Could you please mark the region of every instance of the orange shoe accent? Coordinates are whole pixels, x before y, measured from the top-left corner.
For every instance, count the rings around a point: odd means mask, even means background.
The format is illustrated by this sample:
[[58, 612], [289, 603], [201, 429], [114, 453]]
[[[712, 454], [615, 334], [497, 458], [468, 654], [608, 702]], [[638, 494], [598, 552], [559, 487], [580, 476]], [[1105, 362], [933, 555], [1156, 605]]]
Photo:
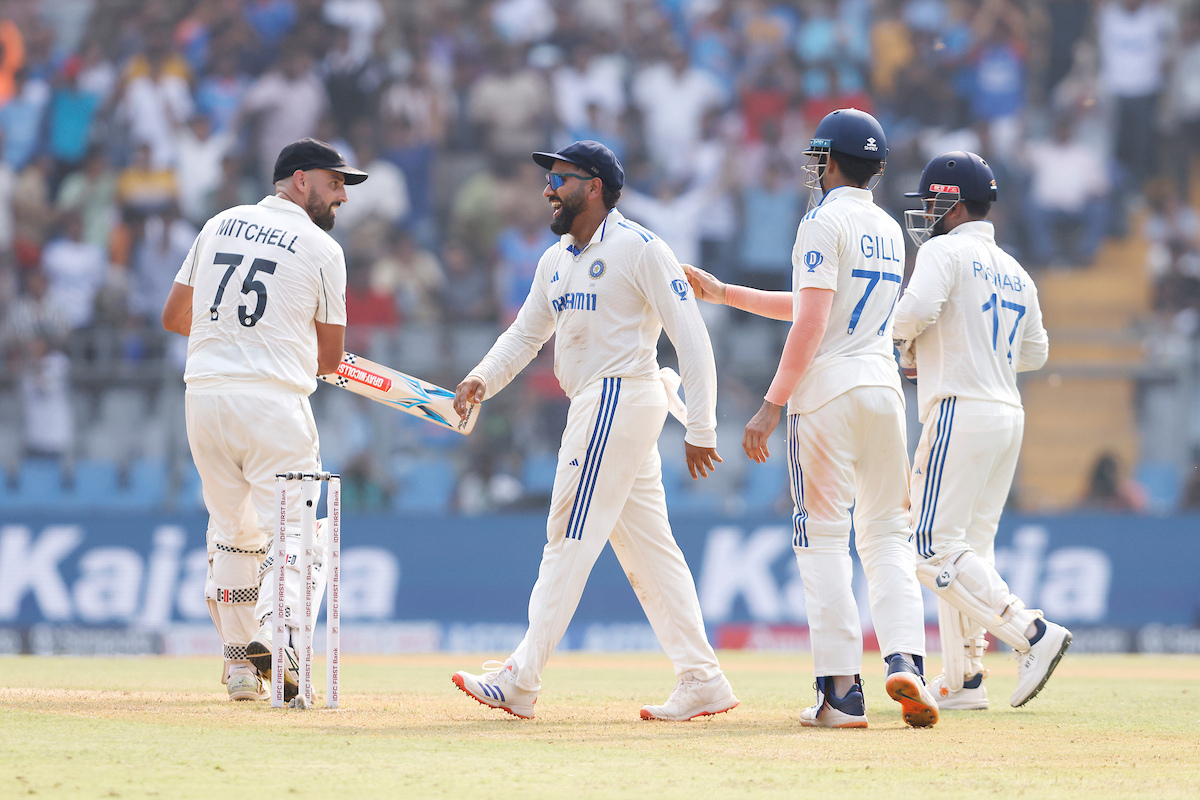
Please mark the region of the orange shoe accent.
[[901, 705], [904, 722], [913, 727], [929, 727], [935, 725], [939, 718], [938, 707], [927, 704], [920, 696], [919, 678], [911, 673], [900, 672], [889, 676], [885, 683], [885, 688], [890, 697]]

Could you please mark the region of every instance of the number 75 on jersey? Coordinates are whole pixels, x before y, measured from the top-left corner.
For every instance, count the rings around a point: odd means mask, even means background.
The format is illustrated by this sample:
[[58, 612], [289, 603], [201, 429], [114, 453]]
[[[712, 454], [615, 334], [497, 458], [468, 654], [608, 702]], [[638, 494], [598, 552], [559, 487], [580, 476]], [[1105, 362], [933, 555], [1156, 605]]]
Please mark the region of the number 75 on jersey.
[[454, 392], [376, 363], [351, 353], [345, 353], [336, 373], [318, 375], [319, 379], [465, 435], [470, 435], [478, 416], [478, 404], [469, 404], [466, 419], [460, 419], [453, 408]]

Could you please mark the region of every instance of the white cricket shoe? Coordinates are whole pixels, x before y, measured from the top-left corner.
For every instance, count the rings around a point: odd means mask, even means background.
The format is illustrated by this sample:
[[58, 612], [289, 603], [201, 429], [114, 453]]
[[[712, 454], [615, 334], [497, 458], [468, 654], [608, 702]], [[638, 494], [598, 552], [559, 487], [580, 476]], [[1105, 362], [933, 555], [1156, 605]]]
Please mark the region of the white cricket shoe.
[[[274, 651], [272, 639], [273, 635], [273, 627], [265, 623], [246, 646], [247, 657], [263, 680], [270, 684]], [[298, 657], [294, 648], [285, 644], [284, 651], [285, 658], [284, 683], [284, 700], [290, 700], [299, 693]]]
[[847, 692], [844, 697], [839, 698], [832, 693], [833, 679], [829, 677], [820, 677], [816, 679], [817, 700], [814, 705], [800, 711], [799, 721], [802, 726], [809, 727], [844, 728], [868, 728], [868, 723], [860, 678], [856, 677], [856, 682]]
[[515, 661], [511, 658], [505, 662], [491, 661], [483, 663], [485, 674], [476, 675], [461, 671], [454, 673], [451, 680], [460, 689], [482, 704], [505, 711], [514, 716], [524, 719], [534, 719], [534, 707], [538, 693], [518, 688], [516, 684], [518, 676]]
[[1023, 705], [1039, 693], [1046, 683], [1072, 641], [1072, 636], [1069, 630], [1058, 624], [1042, 620], [1037, 621], [1046, 627], [1041, 637], [1027, 652], [1018, 654], [1018, 679], [1017, 686], [1010, 699], [1010, 705], [1015, 708]]
[[979, 673], [972, 678], [964, 682], [963, 688], [958, 690], [951, 690], [945, 683], [944, 675], [940, 674], [930, 681], [929, 688], [936, 698], [940, 709], [951, 710], [986, 710], [990, 707], [986, 689], [983, 683], [983, 674]]
[[263, 684], [262, 680], [251, 665], [238, 663], [230, 666], [227, 681], [228, 696], [231, 701], [260, 700], [266, 700], [269, 695]]
[[730, 711], [740, 703], [723, 673], [705, 682], [697, 680], [689, 673], [681, 676], [666, 702], [662, 705], [644, 706], [639, 713], [643, 720], [687, 721], [700, 716], [713, 715]]

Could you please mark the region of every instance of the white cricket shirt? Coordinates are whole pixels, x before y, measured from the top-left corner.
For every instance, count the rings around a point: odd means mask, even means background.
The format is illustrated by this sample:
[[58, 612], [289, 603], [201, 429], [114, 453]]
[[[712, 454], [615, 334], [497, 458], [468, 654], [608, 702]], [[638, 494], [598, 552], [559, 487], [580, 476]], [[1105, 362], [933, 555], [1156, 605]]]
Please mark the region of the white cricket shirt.
[[835, 291], [827, 329], [810, 364], [789, 399], [788, 414], [811, 412], [847, 391], [860, 386], [887, 386], [902, 394], [893, 356], [892, 313], [900, 291], [904, 268], [904, 236], [899, 224], [875, 204], [869, 190], [844, 185], [825, 194], [820, 204], [807, 213], [800, 223], [792, 255], [793, 275], [793, 314], [798, 306], [800, 289], [812, 287]]
[[311, 394], [316, 388], [317, 344], [315, 321], [345, 326], [346, 267], [342, 248], [295, 203], [272, 194], [255, 205], [236, 206], [210, 218], [198, 236], [174, 281], [193, 287], [192, 322], [184, 377], [189, 391], [233, 391], [272, 388]]
[[710, 339], [684, 273], [670, 248], [657, 236], [613, 209], [582, 250], [567, 233], [540, 258], [531, 290], [515, 320], [470, 374], [484, 379], [488, 397], [497, 393], [532, 359], [551, 336], [556, 334], [555, 373], [567, 396], [573, 398], [587, 386], [603, 378], [658, 379], [657, 342], [664, 328], [677, 351], [688, 410], [687, 442], [697, 446], [715, 447], [716, 372]]
[[897, 307], [894, 334], [902, 350], [912, 341], [915, 345], [920, 416], [923, 423], [938, 400], [948, 396], [1006, 403], [1021, 408], [1021, 401], [1015, 380], [1018, 372], [1040, 368], [1048, 358], [1048, 340], [1034, 283], [1018, 262], [995, 244], [993, 223], [973, 220], [956, 227], [947, 234], [934, 237], [919, 248], [912, 277]]

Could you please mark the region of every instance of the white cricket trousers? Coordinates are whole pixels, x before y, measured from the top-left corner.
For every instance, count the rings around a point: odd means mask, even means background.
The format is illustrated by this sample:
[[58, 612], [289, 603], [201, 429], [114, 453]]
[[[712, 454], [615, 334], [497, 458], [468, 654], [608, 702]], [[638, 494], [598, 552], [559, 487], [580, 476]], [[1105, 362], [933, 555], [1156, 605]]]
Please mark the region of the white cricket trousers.
[[572, 400], [561, 445], [547, 524], [547, 542], [529, 604], [529, 629], [512, 656], [518, 669], [518, 687], [531, 691], [540, 690], [542, 670], [572, 619], [591, 571], [606, 542], [610, 543], [678, 677], [688, 672], [703, 682], [721, 673], [715, 652], [707, 640], [693, 578], [669, 526], [657, 442], [667, 411], [666, 393], [661, 379], [605, 378], [591, 385]]
[[[242, 598], [254, 607], [253, 616], [236, 614], [238, 625], [225, 625], [224, 636], [236, 641], [249, 625], [251, 637], [257, 629], [257, 621], [274, 612], [271, 592], [257, 592], [257, 587], [271, 575], [260, 570], [277, 528], [275, 508], [275, 474], [282, 471], [314, 471], [320, 468], [317, 430], [307, 396], [292, 392], [257, 389], [248, 393], [185, 393], [185, 412], [189, 445], [201, 480], [205, 504], [209, 513], [208, 540], [212, 585], [223, 599], [226, 589], [242, 590]], [[287, 518], [289, 554], [298, 552], [301, 498], [298, 482], [289, 486]], [[289, 555], [290, 566], [285, 575], [288, 610], [300, 607], [304, 581]], [[324, 564], [323, 541], [314, 540], [314, 562]]]
[[[969, 549], [985, 563], [973, 565], [972, 576], [982, 588], [977, 599], [984, 608], [998, 609], [1008, 605], [1011, 594], [1008, 586], [995, 568], [994, 543], [999, 521], [1010, 491], [1023, 438], [1024, 410], [1006, 403], [950, 397], [943, 398], [928, 415], [914, 459], [912, 479], [912, 510], [918, 559], [933, 565]], [[947, 617], [951, 606], [966, 614], [970, 609], [949, 603], [949, 597], [939, 597], [939, 620], [944, 652], [950, 647], [960, 646], [960, 640], [977, 639], [982, 654], [985, 627], [976, 618], [961, 622], [962, 630]], [[979, 668], [977, 662], [967, 670]]]
[[855, 545], [866, 577], [872, 620], [882, 655], [901, 653], [925, 656], [923, 603], [916, 574], [908, 508], [908, 463], [903, 399], [893, 388], [863, 385], [841, 395], [812, 412], [788, 415], [789, 474], [795, 507], [793, 544], [804, 588], [816, 676], [860, 675], [863, 645], [859, 613], [851, 585], [853, 569], [849, 549], [852, 521], [855, 534]]
[[918, 557], [928, 559], [969, 549], [994, 564], [994, 542], [1000, 518], [1013, 481], [1023, 436], [1024, 414], [1022, 409], [1005, 403], [947, 397], [932, 408], [924, 426], [914, 460], [911, 484], [912, 514]]

